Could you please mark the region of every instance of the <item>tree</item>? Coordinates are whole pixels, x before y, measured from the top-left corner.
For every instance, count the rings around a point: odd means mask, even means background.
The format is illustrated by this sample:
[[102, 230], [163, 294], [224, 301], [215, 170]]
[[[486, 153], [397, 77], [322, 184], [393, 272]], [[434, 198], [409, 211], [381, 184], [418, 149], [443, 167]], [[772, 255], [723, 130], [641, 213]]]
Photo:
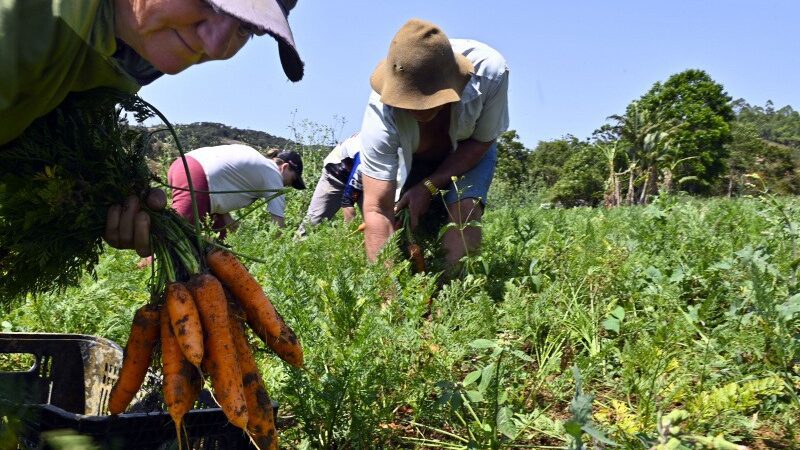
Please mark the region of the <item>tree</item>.
[[498, 180], [505, 180], [513, 184], [519, 185], [528, 181], [529, 173], [528, 163], [531, 152], [519, 141], [519, 136], [515, 130], [509, 130], [501, 135], [498, 141], [498, 157], [496, 171]]
[[765, 107], [751, 106], [743, 99], [737, 99], [732, 105], [738, 122], [751, 125], [755, 128], [760, 138], [800, 150], [800, 112], [795, 111], [792, 107], [788, 105], [776, 110], [772, 101], [768, 101]]
[[538, 186], [545, 188], [551, 188], [561, 177], [564, 166], [567, 161], [581, 144], [575, 136], [567, 135], [561, 139], [549, 141], [540, 141], [531, 154], [529, 162], [529, 172], [533, 183]]
[[572, 151], [569, 157], [565, 162], [560, 177], [550, 190], [548, 196], [551, 201], [559, 203], [565, 206], [596, 206], [602, 201], [604, 196], [605, 170], [606, 159], [601, 148], [596, 145], [592, 145], [585, 143], [573, 142]]
[[[639, 102], [633, 102], [626, 108], [626, 114], [622, 116], [616, 115], [608, 117], [616, 122], [613, 126], [596, 131], [594, 135], [605, 132], [605, 136], [616, 134], [623, 144], [624, 152], [627, 158], [627, 168], [621, 173], [628, 173], [628, 182], [626, 200], [626, 204], [645, 203], [648, 194], [656, 193], [658, 172], [657, 165], [660, 155], [659, 151], [664, 148], [677, 121], [666, 119], [657, 112], [640, 107]], [[615, 147], [614, 158], [620, 150]], [[608, 170], [616, 172], [616, 168], [613, 166]]]
[[664, 84], [657, 82], [638, 102], [640, 107], [659, 118], [662, 123], [659, 127], [659, 131], [669, 131], [669, 160], [666, 164], [674, 169], [670, 176], [687, 182], [681, 187], [689, 192], [702, 193], [709, 192], [712, 184], [724, 175], [727, 150], [726, 145], [731, 139], [730, 123], [734, 118], [734, 113], [730, 103], [731, 99], [724, 90], [723, 86], [716, 82], [705, 72], [701, 70], [691, 69], [671, 76]]
[[728, 144], [729, 158], [727, 163], [728, 171], [725, 192], [728, 196], [752, 193], [749, 184], [748, 175], [757, 173], [762, 183], [773, 192], [781, 194], [795, 194], [800, 193], [800, 175], [793, 161], [792, 148], [788, 146], [767, 141], [761, 137], [758, 129], [751, 123], [734, 122], [732, 128], [732, 141]]

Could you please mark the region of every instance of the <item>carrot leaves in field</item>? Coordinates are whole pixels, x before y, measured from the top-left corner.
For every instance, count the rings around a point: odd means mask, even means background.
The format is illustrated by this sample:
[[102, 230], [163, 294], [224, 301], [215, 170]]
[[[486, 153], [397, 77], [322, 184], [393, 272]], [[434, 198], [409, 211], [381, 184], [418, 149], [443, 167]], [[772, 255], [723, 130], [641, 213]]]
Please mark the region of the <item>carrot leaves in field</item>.
[[54, 110], [33, 122], [20, 137], [0, 148], [0, 302], [7, 302], [23, 294], [62, 289], [77, 282], [82, 274], [96, 265], [103, 247], [102, 238], [108, 206], [121, 203], [127, 195], [144, 193], [148, 187], [150, 175], [145, 155], [147, 134], [129, 126], [124, 111], [133, 113], [138, 121], [154, 115], [149, 106], [137, 97], [116, 91], [101, 89], [72, 95]]

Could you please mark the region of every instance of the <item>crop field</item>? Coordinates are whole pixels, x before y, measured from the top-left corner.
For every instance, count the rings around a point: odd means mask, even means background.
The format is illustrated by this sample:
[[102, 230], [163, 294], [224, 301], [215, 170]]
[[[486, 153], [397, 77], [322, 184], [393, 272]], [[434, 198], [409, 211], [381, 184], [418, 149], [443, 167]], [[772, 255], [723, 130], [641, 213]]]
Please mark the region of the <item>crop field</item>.
[[[800, 396], [800, 296], [797, 284], [798, 252], [798, 200], [778, 197], [700, 200], [662, 195], [649, 205], [608, 209], [498, 206], [485, 215], [483, 252], [469, 259], [464, 277], [441, 286], [434, 274], [414, 274], [393, 245], [382, 256], [394, 265], [366, 264], [361, 235], [339, 220], [319, 228], [304, 240], [295, 240], [291, 228], [279, 230], [262, 213], [252, 214], [228, 242], [236, 250], [261, 260], [247, 264], [303, 342], [307, 367], [294, 370], [263, 349], [257, 356], [272, 397], [280, 402], [283, 448], [465, 448], [741, 448], [799, 448]], [[30, 297], [2, 311], [2, 329], [88, 333], [125, 343], [133, 311], [147, 300], [143, 287], [149, 271], [137, 269], [133, 253], [107, 250], [94, 279], [87, 275], [80, 286], [59, 294]], [[427, 261], [438, 261], [428, 245]], [[298, 218], [302, 200], [293, 205]]]

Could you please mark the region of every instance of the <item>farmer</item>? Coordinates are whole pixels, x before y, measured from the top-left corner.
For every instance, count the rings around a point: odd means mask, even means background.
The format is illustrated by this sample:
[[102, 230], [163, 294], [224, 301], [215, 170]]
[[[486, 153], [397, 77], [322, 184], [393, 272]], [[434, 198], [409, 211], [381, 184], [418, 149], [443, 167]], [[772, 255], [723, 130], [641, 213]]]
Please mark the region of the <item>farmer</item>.
[[[199, 216], [201, 220], [210, 216], [214, 229], [219, 231], [222, 239], [234, 223], [230, 213], [245, 207], [262, 198], [268, 199], [267, 208], [275, 222], [282, 228], [285, 224], [285, 195], [276, 196], [276, 192], [290, 186], [299, 189], [306, 189], [302, 178], [303, 164], [300, 155], [293, 151], [272, 151], [265, 156], [255, 149], [244, 144], [234, 144], [200, 148], [190, 152], [185, 155], [196, 196]], [[179, 157], [172, 164], [168, 172], [168, 183], [172, 188], [172, 207], [182, 216], [191, 221], [194, 220], [191, 197], [185, 169], [182, 161]]]
[[[269, 34], [276, 39], [284, 72], [291, 81], [299, 81], [303, 75], [303, 64], [296, 49], [286, 17], [298, 0], [0, 0], [0, 143], [0, 147], [19, 136], [32, 121], [57, 107], [69, 93], [100, 87], [109, 87], [132, 93], [164, 74], [176, 74], [193, 65], [207, 61], [228, 59], [238, 52], [253, 35]], [[140, 210], [138, 197], [130, 196], [125, 205], [109, 208], [105, 240], [117, 248], [134, 248], [142, 256], [151, 254], [148, 237], [149, 217]], [[163, 208], [166, 202], [164, 192], [155, 190], [146, 199], [149, 206]]]
[[359, 141], [358, 132], [335, 147], [323, 161], [323, 170], [312, 197], [305, 219], [298, 232], [301, 235], [305, 234], [305, 225], [317, 225], [323, 221], [332, 219], [341, 207], [345, 221], [350, 223], [355, 217], [355, 204], [361, 205], [362, 195]]
[[[445, 190], [446, 213], [457, 226], [481, 219], [487, 194], [495, 169], [497, 154], [496, 140], [509, 124], [507, 94], [509, 73], [504, 58], [489, 46], [473, 40], [448, 39], [441, 29], [429, 22], [413, 19], [403, 25], [392, 40], [386, 59], [380, 62], [369, 79], [373, 90], [365, 114], [360, 133], [364, 196], [365, 246], [369, 260], [374, 261], [393, 230], [396, 212], [409, 208], [411, 229], [415, 229], [441, 190]], [[456, 226], [443, 235], [446, 265], [451, 275], [466, 252], [476, 250], [481, 242], [480, 228], [467, 226], [461, 235]], [[395, 204], [395, 188], [399, 184], [402, 188], [399, 200]], [[400, 175], [401, 182], [396, 181], [400, 167], [406, 168]]]

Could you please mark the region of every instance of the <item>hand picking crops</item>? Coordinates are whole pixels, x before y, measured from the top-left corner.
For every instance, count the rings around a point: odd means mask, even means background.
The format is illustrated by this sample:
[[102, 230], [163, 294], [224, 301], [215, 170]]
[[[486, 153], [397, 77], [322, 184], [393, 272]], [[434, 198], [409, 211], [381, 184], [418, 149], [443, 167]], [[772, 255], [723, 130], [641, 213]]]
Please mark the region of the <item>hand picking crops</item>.
[[[196, 401], [204, 378], [210, 381], [213, 395], [231, 423], [247, 432], [258, 448], [278, 448], [271, 403], [248, 342], [245, 324], [282, 359], [297, 368], [303, 365], [303, 351], [296, 336], [280, 316], [261, 287], [234, 253], [216, 243], [212, 232], [201, 225], [196, 213], [193, 225], [173, 211], [145, 208], [150, 220], [150, 243], [155, 258], [149, 283], [150, 299], [134, 316], [119, 377], [110, 395], [109, 413], [122, 414], [139, 391], [155, 355], [160, 355], [164, 400], [180, 440], [182, 419]], [[136, 96], [103, 90], [73, 95], [52, 112], [34, 122], [23, 135], [0, 149], [0, 300], [7, 301], [29, 293], [57, 291], [76, 283], [85, 271], [92, 271], [103, 249], [102, 240], [108, 208], [121, 203], [131, 192], [144, 200], [154, 179], [147, 165], [148, 130], [129, 126], [125, 113], [132, 113], [139, 122], [158, 115], [167, 125], [183, 154], [180, 143], [164, 117], [154, 108]]]

